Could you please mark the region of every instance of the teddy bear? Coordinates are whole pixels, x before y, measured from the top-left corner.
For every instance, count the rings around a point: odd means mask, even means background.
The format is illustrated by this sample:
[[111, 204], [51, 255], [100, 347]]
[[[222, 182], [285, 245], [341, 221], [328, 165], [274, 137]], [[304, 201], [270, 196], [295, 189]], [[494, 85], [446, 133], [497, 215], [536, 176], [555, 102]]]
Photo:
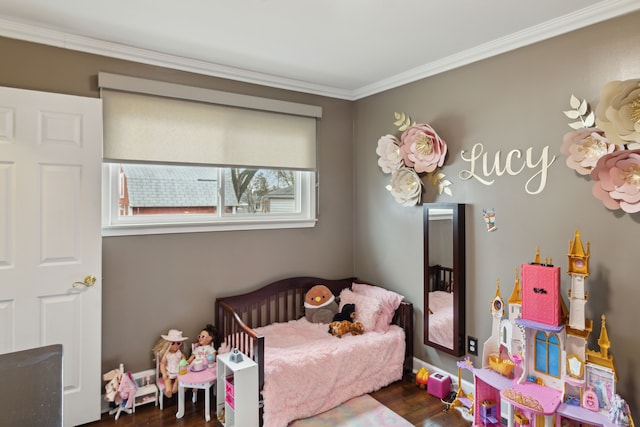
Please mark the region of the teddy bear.
[[333, 322], [347, 320], [345, 321], [353, 322], [355, 319], [355, 304], [350, 303], [343, 306], [341, 311], [337, 313], [333, 316]]
[[309, 289], [305, 295], [304, 308], [305, 306], [305, 316], [308, 321], [314, 323], [331, 323], [334, 315], [338, 312], [338, 306], [335, 301], [335, 297], [332, 293], [329, 288], [324, 285], [315, 285]]

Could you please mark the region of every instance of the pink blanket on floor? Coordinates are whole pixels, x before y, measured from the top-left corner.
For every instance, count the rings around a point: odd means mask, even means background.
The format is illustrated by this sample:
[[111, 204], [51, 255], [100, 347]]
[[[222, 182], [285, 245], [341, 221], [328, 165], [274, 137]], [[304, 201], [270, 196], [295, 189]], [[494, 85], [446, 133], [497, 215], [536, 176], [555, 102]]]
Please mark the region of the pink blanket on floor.
[[338, 338], [328, 334], [328, 325], [311, 323], [303, 319], [257, 328], [255, 332], [265, 336], [265, 380], [263, 392], [264, 406], [264, 427], [285, 427], [293, 420], [318, 414], [334, 407], [354, 397], [374, 391], [402, 378], [405, 347], [404, 331], [393, 324], [387, 333], [369, 332], [356, 336], [348, 335]]

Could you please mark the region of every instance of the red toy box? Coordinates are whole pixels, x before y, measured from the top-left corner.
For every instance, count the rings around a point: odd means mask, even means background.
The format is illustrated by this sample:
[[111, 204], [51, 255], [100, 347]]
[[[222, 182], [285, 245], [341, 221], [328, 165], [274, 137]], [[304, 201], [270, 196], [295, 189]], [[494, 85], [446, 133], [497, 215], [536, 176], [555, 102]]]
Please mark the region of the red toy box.
[[427, 384], [427, 389], [428, 393], [432, 395], [441, 399], [445, 398], [449, 394], [451, 390], [451, 379], [449, 375], [438, 373], [434, 373], [429, 376]]

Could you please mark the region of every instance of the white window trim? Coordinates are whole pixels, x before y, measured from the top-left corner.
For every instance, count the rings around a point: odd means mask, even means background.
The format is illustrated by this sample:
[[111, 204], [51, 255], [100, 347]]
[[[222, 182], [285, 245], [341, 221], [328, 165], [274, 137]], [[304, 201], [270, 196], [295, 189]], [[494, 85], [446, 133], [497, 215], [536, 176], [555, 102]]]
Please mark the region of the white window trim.
[[157, 215], [146, 217], [124, 218], [118, 219], [118, 173], [110, 173], [110, 164], [103, 164], [102, 175], [102, 237], [133, 235], [145, 235], [244, 230], [285, 229], [298, 228], [313, 228], [317, 221], [317, 213], [316, 209], [317, 197], [316, 185], [317, 179], [316, 173], [307, 173], [299, 183], [301, 197], [298, 201], [301, 213], [263, 216], [226, 215], [220, 214], [211, 215], [167, 216], [169, 220], [162, 221], [163, 217]]

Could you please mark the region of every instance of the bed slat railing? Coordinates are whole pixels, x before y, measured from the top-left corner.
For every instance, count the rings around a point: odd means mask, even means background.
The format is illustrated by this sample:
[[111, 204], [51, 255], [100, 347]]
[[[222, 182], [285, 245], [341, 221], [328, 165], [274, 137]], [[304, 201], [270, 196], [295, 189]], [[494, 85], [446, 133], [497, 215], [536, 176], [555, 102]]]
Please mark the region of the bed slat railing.
[[413, 368], [413, 304], [409, 302], [403, 301], [397, 310], [392, 321], [395, 324], [399, 326], [404, 330], [406, 335], [405, 342], [405, 357], [403, 369], [406, 374], [412, 372]]
[[[216, 300], [217, 311], [217, 323], [222, 326], [218, 330], [222, 342], [226, 342], [231, 348], [236, 348], [243, 353], [252, 359], [258, 364], [259, 390], [261, 390], [264, 383], [264, 337], [256, 334], [254, 330], [245, 323], [238, 313], [229, 305], [222, 301]], [[245, 308], [244, 313], [252, 311]]]

